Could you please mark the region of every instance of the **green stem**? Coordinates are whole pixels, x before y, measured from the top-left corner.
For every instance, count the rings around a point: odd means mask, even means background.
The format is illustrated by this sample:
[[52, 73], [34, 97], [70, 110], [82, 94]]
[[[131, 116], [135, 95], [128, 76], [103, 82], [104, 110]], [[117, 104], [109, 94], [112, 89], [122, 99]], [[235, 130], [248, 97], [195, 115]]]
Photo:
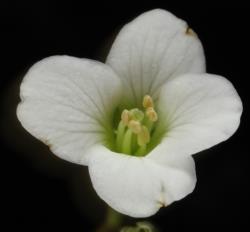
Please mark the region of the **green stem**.
[[113, 208], [108, 207], [107, 212], [106, 219], [102, 226], [98, 229], [97, 230], [96, 232], [115, 232], [119, 231], [120, 228], [122, 223], [122, 218], [123, 216], [119, 213], [112, 209]]
[[116, 228], [116, 229], [121, 225], [122, 219], [122, 215], [116, 211], [109, 207], [108, 206], [107, 219], [107, 224], [109, 228]]

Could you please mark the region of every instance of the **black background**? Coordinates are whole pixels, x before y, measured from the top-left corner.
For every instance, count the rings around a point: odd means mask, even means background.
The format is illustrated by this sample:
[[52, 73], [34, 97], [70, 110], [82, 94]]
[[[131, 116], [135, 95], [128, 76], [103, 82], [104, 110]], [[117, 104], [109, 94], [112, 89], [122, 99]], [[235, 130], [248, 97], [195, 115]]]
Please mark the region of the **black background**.
[[207, 62], [207, 71], [227, 77], [234, 85], [242, 99], [244, 107], [241, 125], [236, 134], [227, 141], [216, 146], [195, 156], [198, 181], [195, 191], [183, 200], [175, 203], [164, 209], [149, 219], [163, 231], [171, 231], [180, 226], [203, 229], [210, 225], [235, 226], [239, 229], [247, 222], [248, 216], [245, 211], [249, 206], [249, 153], [247, 149], [248, 145], [249, 93], [248, 79], [249, 61], [249, 8], [243, 7], [195, 6], [151, 1], [138, 4], [125, 2], [109, 3], [103, 4], [97, 3], [92, 6], [85, 1], [80, 4], [72, 3], [42, 1], [25, 2], [11, 3], [1, 4], [0, 39], [0, 51], [1, 63], [0, 82], [1, 88], [0, 109], [1, 167], [2, 175], [1, 190], [4, 194], [2, 208], [5, 222], [9, 231], [13, 228], [24, 229], [28, 231], [36, 231], [37, 229], [63, 231], [92, 231], [104, 218], [104, 209], [105, 205], [95, 194], [90, 183], [87, 168], [65, 162], [52, 155], [46, 147], [27, 133], [20, 126], [15, 115], [15, 109], [19, 100], [18, 95], [19, 87], [22, 77], [30, 66], [37, 61], [48, 56], [58, 54], [66, 54], [79, 57], [85, 57], [104, 61], [110, 45], [116, 34], [124, 24], [145, 11], [156, 8], [163, 8], [170, 11], [187, 22], [198, 34], [204, 46]]

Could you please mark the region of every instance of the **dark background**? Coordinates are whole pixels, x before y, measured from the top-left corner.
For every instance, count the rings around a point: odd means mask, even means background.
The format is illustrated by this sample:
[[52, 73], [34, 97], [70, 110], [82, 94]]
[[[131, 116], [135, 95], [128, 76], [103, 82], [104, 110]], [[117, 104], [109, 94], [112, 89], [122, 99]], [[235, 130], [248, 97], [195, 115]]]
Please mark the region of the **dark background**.
[[156, 8], [163, 8], [170, 11], [187, 22], [198, 34], [204, 46], [207, 62], [207, 72], [226, 76], [234, 85], [242, 99], [244, 108], [241, 125], [236, 134], [227, 141], [216, 146], [195, 156], [198, 181], [195, 191], [183, 200], [175, 203], [164, 209], [149, 219], [163, 231], [173, 231], [173, 229], [183, 225], [187, 228], [197, 228], [202, 231], [209, 225], [235, 226], [239, 229], [247, 222], [248, 216], [245, 210], [249, 208], [249, 153], [248, 149], [249, 89], [248, 83], [249, 75], [249, 7], [214, 7], [206, 5], [198, 6], [176, 4], [151, 1], [139, 4], [123, 2], [89, 5], [86, 1], [81, 4], [46, 1], [39, 1], [27, 2], [21, 1], [17, 3], [9, 2], [0, 6], [0, 54], [1, 60], [0, 85], [0, 117], [1, 167], [2, 175], [1, 190], [3, 203], [1, 209], [5, 216], [0, 218], [6, 223], [9, 232], [14, 227], [19, 230], [34, 231], [38, 229], [62, 231], [92, 231], [104, 219], [105, 205], [95, 194], [90, 183], [87, 168], [69, 163], [59, 159], [52, 155], [45, 145], [36, 140], [22, 129], [16, 118], [15, 109], [18, 102], [19, 86], [23, 76], [29, 67], [38, 60], [51, 55], [62, 54], [101, 60], [103, 61], [110, 45], [116, 34], [123, 25], [144, 11]]

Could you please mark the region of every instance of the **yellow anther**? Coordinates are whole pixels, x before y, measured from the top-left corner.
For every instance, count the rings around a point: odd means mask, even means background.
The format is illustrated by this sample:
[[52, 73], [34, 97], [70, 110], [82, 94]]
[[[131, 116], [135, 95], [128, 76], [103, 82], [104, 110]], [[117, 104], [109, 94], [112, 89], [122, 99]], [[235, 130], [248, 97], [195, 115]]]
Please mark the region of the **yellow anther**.
[[121, 115], [121, 119], [123, 123], [123, 124], [127, 126], [130, 120], [130, 112], [129, 111], [125, 109], [125, 111], [124, 109]]
[[156, 112], [153, 107], [149, 107], [148, 109], [147, 107], [146, 113], [147, 117], [151, 120], [149, 121], [156, 122], [158, 120], [158, 116]]
[[143, 99], [143, 107], [145, 108], [154, 107], [153, 98], [152, 100], [151, 96], [147, 95], [145, 95]]
[[131, 129], [133, 133], [138, 134], [141, 132], [142, 128], [141, 123], [138, 121], [134, 120], [130, 120], [128, 124], [128, 127]]
[[148, 128], [144, 126], [141, 127], [141, 131], [137, 136], [137, 142], [139, 146], [143, 146], [149, 142], [150, 140], [150, 134]]

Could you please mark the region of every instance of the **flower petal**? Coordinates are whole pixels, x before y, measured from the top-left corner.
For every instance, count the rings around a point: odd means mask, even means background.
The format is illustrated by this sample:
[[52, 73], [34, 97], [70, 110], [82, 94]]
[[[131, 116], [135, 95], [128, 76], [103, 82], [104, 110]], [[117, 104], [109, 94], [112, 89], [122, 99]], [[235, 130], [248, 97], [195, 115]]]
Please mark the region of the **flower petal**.
[[119, 100], [120, 88], [121, 88], [120, 81], [110, 68], [106, 65], [98, 62], [66, 56], [54, 56], [45, 59], [35, 64], [27, 73], [21, 85], [21, 97], [22, 101], [19, 105], [17, 111], [18, 118], [22, 124], [31, 134], [50, 146], [51, 150], [58, 156], [66, 160], [77, 163], [84, 159], [83, 163], [86, 163], [85, 150], [91, 145], [104, 142], [104, 132], [110, 129], [111, 125], [111, 115]]
[[201, 73], [205, 72], [205, 60], [202, 46], [197, 36], [187, 25], [186, 22], [176, 17], [168, 11], [157, 9], [142, 14], [123, 28], [118, 35], [112, 47], [106, 62], [117, 72], [124, 82], [129, 100], [141, 105], [142, 96], [149, 93], [152, 97], [157, 98], [160, 88], [165, 82], [181, 74], [188, 73]]
[[174, 201], [181, 199], [193, 191], [196, 181], [195, 169], [194, 162], [191, 156], [180, 159], [176, 158], [171, 160], [168, 165], [163, 165], [145, 157], [141, 158], [115, 153], [102, 146], [98, 145], [89, 150], [90, 154], [89, 167], [90, 176], [94, 187], [100, 197], [114, 209], [124, 214], [134, 217], [147, 217], [156, 213], [160, 207], [169, 205]]
[[190, 155], [211, 147], [229, 138], [238, 128], [242, 111], [242, 104], [240, 98], [231, 83], [223, 77], [209, 74], [186, 74], [175, 79], [169, 82], [163, 87], [160, 95], [158, 108], [163, 116], [168, 126], [165, 137], [160, 145], [166, 153], [153, 153], [148, 155], [152, 158], [162, 161], [166, 158], [164, 154], [186, 155]]

